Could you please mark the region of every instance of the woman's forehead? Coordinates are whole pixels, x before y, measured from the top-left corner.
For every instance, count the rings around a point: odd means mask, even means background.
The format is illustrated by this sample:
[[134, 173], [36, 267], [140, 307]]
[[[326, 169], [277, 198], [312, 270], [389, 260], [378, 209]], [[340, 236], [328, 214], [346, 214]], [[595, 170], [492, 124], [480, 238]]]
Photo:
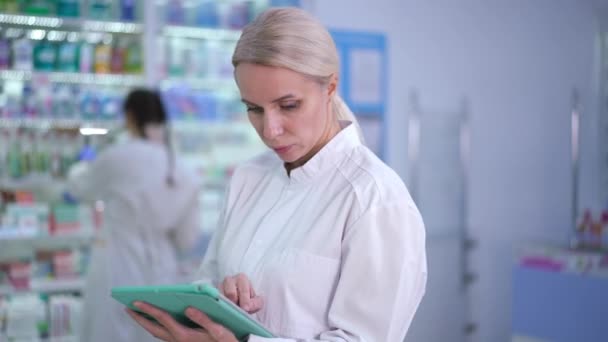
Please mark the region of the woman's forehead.
[[264, 102], [271, 102], [287, 95], [294, 97], [301, 96], [317, 88], [316, 83], [309, 78], [290, 69], [253, 64], [245, 63], [237, 66], [235, 74], [237, 84], [241, 92], [243, 99], [253, 103]]

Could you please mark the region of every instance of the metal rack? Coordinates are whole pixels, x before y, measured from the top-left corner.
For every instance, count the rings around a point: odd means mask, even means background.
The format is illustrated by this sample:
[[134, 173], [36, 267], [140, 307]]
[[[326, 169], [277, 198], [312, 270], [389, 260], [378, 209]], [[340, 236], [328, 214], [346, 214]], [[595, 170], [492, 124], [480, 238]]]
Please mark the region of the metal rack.
[[[429, 277], [426, 298], [416, 319], [428, 324], [413, 324], [411, 336], [416, 340], [448, 340], [462, 342], [469, 340], [477, 328], [473, 319], [469, 303], [470, 287], [478, 278], [469, 265], [470, 253], [477, 243], [470, 236], [468, 220], [470, 148], [470, 104], [466, 96], [457, 108], [444, 110], [430, 109], [422, 105], [418, 92], [412, 89], [409, 97], [410, 107], [408, 115], [408, 187], [413, 198], [424, 217], [427, 234], [427, 253], [429, 269], [434, 269], [435, 277]], [[442, 329], [432, 329], [432, 322], [438, 319], [448, 322]]]

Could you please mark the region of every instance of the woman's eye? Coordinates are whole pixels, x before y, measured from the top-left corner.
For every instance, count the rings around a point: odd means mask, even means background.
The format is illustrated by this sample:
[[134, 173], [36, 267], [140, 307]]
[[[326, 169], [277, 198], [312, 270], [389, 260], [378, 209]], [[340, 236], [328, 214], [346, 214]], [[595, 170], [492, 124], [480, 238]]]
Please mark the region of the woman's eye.
[[257, 107], [247, 106], [247, 112], [256, 113], [256, 114], [263, 113], [263, 109], [261, 107]]
[[283, 110], [288, 111], [297, 109], [299, 106], [299, 102], [292, 102], [294, 103], [289, 103], [283, 104], [279, 107]]

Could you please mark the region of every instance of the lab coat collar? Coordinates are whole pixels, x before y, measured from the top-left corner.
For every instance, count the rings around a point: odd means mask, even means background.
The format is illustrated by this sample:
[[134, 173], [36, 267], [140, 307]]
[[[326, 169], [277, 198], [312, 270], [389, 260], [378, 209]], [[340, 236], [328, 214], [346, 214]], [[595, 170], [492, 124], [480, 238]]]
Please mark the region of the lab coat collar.
[[[356, 125], [349, 121], [340, 121], [342, 130], [335, 136], [318, 152], [308, 161], [303, 165], [291, 171], [290, 175], [288, 178], [290, 184], [304, 183], [313, 179], [323, 174], [328, 170], [334, 168], [342, 162], [347, 153], [357, 146], [361, 144]], [[283, 173], [287, 178], [287, 174], [283, 166]]]

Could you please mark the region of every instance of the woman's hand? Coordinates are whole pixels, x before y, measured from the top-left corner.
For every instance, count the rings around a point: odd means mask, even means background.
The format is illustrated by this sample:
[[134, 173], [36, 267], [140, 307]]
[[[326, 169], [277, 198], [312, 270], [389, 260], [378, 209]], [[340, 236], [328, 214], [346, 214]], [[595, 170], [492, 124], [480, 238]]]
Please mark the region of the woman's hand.
[[134, 305], [140, 310], [154, 318], [156, 322], [149, 320], [131, 309], [126, 309], [127, 313], [142, 327], [155, 337], [163, 341], [172, 342], [239, 342], [233, 333], [223, 326], [214, 322], [206, 315], [202, 312], [191, 307], [185, 311], [186, 316], [201, 327], [201, 329], [195, 329], [187, 327], [177, 322], [168, 313], [149, 304], [137, 301]]
[[250, 281], [246, 275], [241, 273], [234, 276], [228, 277], [225, 278], [220, 288], [221, 292], [229, 299], [248, 313], [252, 314], [262, 309], [264, 304], [261, 296], [257, 296]]

